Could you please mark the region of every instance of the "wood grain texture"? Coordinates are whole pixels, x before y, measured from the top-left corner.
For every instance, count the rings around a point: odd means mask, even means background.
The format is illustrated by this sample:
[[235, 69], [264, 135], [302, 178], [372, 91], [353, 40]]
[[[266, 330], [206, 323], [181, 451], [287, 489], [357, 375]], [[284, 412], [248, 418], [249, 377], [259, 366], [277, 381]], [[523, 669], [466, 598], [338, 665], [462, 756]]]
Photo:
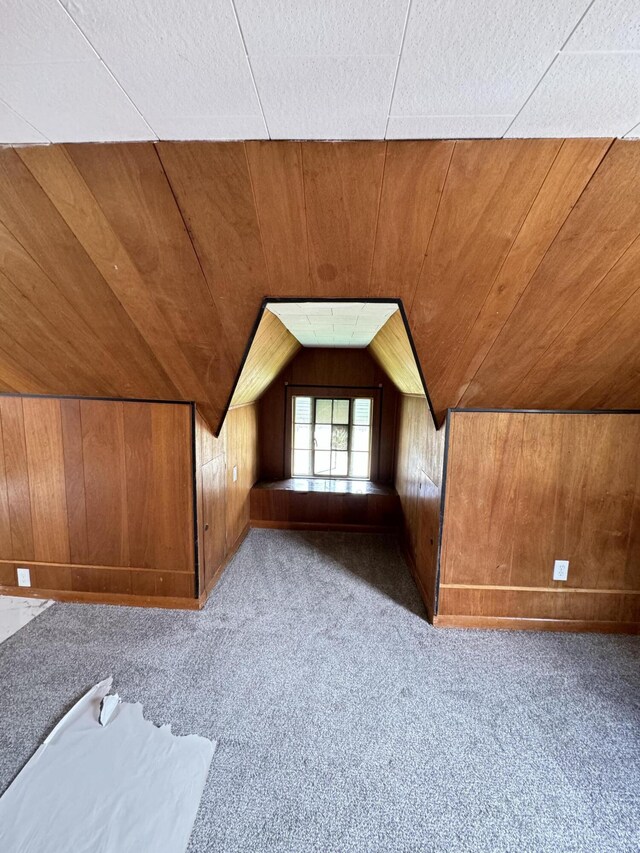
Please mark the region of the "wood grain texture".
[[[249, 523], [250, 491], [258, 477], [257, 413], [255, 403], [228, 410], [220, 435], [216, 438], [204, 419], [197, 414], [195, 435], [196, 455], [196, 488], [198, 507], [198, 537], [200, 558], [200, 590], [206, 596], [216, 583], [224, 567], [246, 533]], [[237, 466], [237, 481], [233, 479], [233, 468]]]
[[[441, 569], [441, 599], [439, 614], [501, 617], [591, 620], [637, 622], [640, 585], [640, 543], [636, 531], [640, 486], [640, 415], [608, 415], [454, 412], [451, 416]], [[568, 582], [552, 581], [554, 559], [570, 560]]]
[[350, 142], [338, 145], [309, 142], [303, 146], [303, 164], [311, 289], [313, 295], [324, 297], [349, 297], [355, 293], [368, 294], [386, 149], [386, 142]]
[[1, 150], [0, 163], [0, 390], [19, 392], [194, 401], [213, 430], [218, 429], [264, 296], [365, 298], [379, 296], [403, 298], [424, 376], [440, 421], [451, 406], [578, 408], [640, 406], [640, 355], [635, 341], [640, 307], [640, 141], [576, 140], [472, 140], [457, 142], [297, 142], [76, 145]]
[[400, 312], [396, 311], [389, 319], [372, 340], [368, 348], [369, 352], [393, 382], [396, 387], [402, 394], [424, 396], [423, 385]]
[[250, 501], [251, 526], [276, 527], [280, 529], [311, 529], [330, 530], [357, 529], [363, 531], [389, 531], [397, 528], [400, 515], [400, 506], [397, 494], [365, 494], [361, 495], [326, 492], [304, 492], [288, 490], [267, 489], [256, 486], [251, 490]]
[[277, 317], [267, 309], [263, 313], [245, 361], [231, 400], [231, 406], [237, 406], [258, 400], [273, 381], [300, 349], [301, 345]]
[[402, 395], [400, 399], [397, 433], [398, 438], [395, 483], [401, 503], [403, 519], [402, 540], [409, 564], [413, 571], [430, 618], [434, 615], [439, 538], [440, 534], [440, 513], [443, 477], [443, 463], [445, 432], [444, 428], [436, 431], [426, 399], [422, 397]]
[[[26, 397], [0, 397], [1, 446], [0, 483], [0, 565], [23, 565], [32, 569], [32, 588], [73, 592], [157, 596], [195, 595], [191, 461], [191, 409], [186, 405]], [[17, 583], [14, 568], [5, 585]], [[188, 581], [173, 578], [175, 574], [186, 574]]]

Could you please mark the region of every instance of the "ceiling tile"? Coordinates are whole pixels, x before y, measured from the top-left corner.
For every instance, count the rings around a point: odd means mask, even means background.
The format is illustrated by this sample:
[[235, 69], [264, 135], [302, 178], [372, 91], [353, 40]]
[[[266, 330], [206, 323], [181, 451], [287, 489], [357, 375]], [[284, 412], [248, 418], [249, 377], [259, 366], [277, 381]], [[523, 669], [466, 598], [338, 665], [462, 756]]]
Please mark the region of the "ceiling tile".
[[395, 71], [396, 58], [389, 56], [363, 57], [301, 57], [261, 55], [251, 59], [257, 86], [271, 138], [366, 139], [383, 138]]
[[397, 116], [390, 116], [386, 135], [388, 139], [421, 139], [490, 138], [502, 136], [513, 119], [513, 115], [433, 116]]
[[506, 135], [510, 137], [623, 136], [640, 120], [640, 54], [604, 54], [561, 54], [534, 93]]
[[259, 53], [298, 55], [332, 55], [399, 54], [402, 35], [409, 0], [325, 0], [321, 3], [297, 0], [276, 0], [267, 4], [262, 0], [234, 0], [248, 52], [251, 57]]
[[89, 43], [57, 0], [0, 0], [0, 15], [2, 22], [0, 29], [0, 65], [9, 64], [36, 63], [97, 59], [96, 54]]
[[222, 116], [231, 118], [231, 128], [236, 117], [260, 116], [260, 110], [242, 40], [230, 0], [192, 0], [188, 4], [171, 0], [84, 0], [81, 5], [73, 0], [62, 0], [109, 68], [150, 124], [169, 124], [176, 136], [181, 133], [178, 118], [186, 117], [185, 128], [194, 125], [199, 134], [205, 134], [209, 125], [204, 119]]
[[330, 302], [309, 302], [296, 304], [298, 311], [304, 312], [303, 316], [290, 313], [291, 303], [268, 303], [268, 309], [276, 315], [301, 344], [308, 346], [367, 346], [391, 314], [398, 310], [397, 303]]
[[0, 144], [13, 144], [46, 143], [47, 139], [5, 104], [0, 101]]
[[524, 3], [520, 0], [486, 0], [482, 2], [462, 2], [458, 0], [414, 0], [410, 13], [392, 109], [392, 115], [438, 116], [503, 115], [516, 114], [587, 7], [590, 0], [539, 0], [535, 3]]
[[101, 62], [82, 62], [2, 66], [0, 74], [0, 97], [42, 132], [51, 142], [139, 140], [152, 139], [154, 135]]
[[596, 0], [567, 43], [565, 51], [640, 51], [640, 7], [637, 0]]
[[253, 140], [269, 138], [262, 115], [258, 115], [236, 116], [221, 115], [202, 117], [164, 117], [154, 116], [152, 121], [154, 130], [160, 139], [167, 140], [212, 140], [225, 141], [249, 139]]

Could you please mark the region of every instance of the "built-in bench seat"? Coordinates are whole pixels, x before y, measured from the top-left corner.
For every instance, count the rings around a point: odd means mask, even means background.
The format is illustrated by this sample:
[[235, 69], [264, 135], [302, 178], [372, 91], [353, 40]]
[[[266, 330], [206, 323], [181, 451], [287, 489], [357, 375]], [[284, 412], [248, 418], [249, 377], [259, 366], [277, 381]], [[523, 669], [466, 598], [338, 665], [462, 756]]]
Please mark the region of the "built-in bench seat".
[[391, 486], [366, 481], [316, 478], [291, 478], [286, 480], [260, 481], [252, 487], [250, 499], [251, 522], [253, 526], [301, 529], [329, 529], [371, 531], [391, 530], [398, 526], [400, 517], [400, 503], [396, 490]]

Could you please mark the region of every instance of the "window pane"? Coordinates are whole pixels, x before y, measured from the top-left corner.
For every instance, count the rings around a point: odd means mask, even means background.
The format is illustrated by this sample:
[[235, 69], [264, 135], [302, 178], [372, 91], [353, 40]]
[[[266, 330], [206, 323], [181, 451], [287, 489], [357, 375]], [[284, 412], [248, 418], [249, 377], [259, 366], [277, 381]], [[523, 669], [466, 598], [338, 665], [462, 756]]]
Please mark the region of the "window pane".
[[369, 451], [370, 447], [369, 441], [370, 429], [368, 426], [352, 426], [351, 449], [354, 451]]
[[315, 450], [329, 450], [331, 446], [331, 426], [327, 424], [325, 425], [316, 425], [314, 437], [315, 437]]
[[364, 452], [352, 452], [350, 455], [350, 470], [349, 474], [351, 477], [364, 478], [369, 478], [369, 454]]
[[316, 399], [316, 423], [331, 423], [332, 411], [332, 400], [320, 399]]
[[294, 397], [294, 423], [311, 423], [311, 408], [312, 398], [308, 397]]
[[349, 454], [345, 451], [332, 451], [332, 474], [339, 476], [348, 476], [348, 458]]
[[311, 447], [311, 424], [295, 424], [294, 441], [294, 448], [299, 449], [304, 449], [309, 450]]
[[299, 476], [309, 476], [311, 473], [311, 452], [308, 450], [294, 450], [293, 455], [292, 474], [294, 477]]
[[333, 423], [338, 424], [349, 424], [349, 400], [333, 400]]
[[358, 398], [353, 400], [353, 423], [357, 425], [369, 425], [371, 421], [371, 406], [372, 400], [368, 398]]
[[331, 449], [335, 450], [346, 451], [348, 448], [348, 426], [337, 425], [333, 425], [332, 428], [331, 445]]
[[331, 457], [331, 451], [316, 451], [314, 454], [314, 474], [321, 476], [329, 476], [331, 473], [330, 467]]

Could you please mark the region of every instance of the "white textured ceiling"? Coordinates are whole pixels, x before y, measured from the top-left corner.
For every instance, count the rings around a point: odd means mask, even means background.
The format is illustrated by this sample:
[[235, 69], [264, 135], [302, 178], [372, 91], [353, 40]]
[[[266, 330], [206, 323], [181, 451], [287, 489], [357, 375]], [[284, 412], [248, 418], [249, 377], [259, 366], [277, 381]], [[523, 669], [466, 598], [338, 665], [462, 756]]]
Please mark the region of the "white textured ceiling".
[[397, 303], [327, 302], [314, 302], [284, 303], [270, 302], [266, 308], [276, 315], [302, 345], [312, 347], [366, 347], [389, 318], [398, 308]]
[[318, 138], [341, 139], [578, 136], [640, 136], [640, 0], [0, 0], [0, 143], [166, 139]]

